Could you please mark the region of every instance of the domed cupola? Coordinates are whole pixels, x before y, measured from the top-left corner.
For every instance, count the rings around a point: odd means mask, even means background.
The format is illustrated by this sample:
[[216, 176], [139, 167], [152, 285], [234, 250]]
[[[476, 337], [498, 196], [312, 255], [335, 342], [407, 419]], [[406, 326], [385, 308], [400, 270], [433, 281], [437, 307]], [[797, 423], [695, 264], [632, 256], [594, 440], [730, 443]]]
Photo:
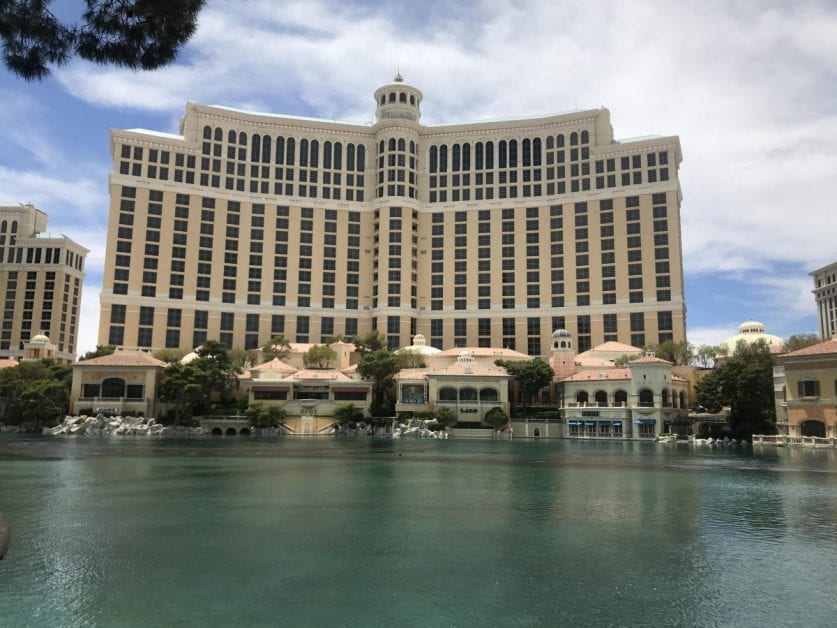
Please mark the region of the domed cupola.
[[378, 122], [395, 119], [409, 120], [415, 122], [420, 122], [420, 105], [422, 98], [422, 92], [416, 88], [406, 84], [399, 72], [390, 84], [378, 88], [374, 94], [377, 105], [376, 112], [376, 118]]

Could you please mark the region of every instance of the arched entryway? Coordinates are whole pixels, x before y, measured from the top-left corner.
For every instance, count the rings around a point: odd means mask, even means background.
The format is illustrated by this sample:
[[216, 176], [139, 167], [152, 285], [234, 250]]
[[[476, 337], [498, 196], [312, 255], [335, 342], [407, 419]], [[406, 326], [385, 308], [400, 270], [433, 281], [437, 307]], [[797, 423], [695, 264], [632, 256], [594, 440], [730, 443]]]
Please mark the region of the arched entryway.
[[237, 433], [235, 428], [234, 427], [230, 427], [225, 431], [226, 435], [231, 436], [235, 436]]
[[649, 389], [644, 389], [639, 392], [639, 405], [642, 407], [653, 407], [654, 403], [653, 392]]
[[540, 428], [536, 427], [534, 430], [533, 434], [535, 438], [539, 438], [541, 435]]
[[799, 423], [800, 427], [800, 436], [817, 437], [824, 438], [826, 435], [826, 427], [824, 422], [816, 419], [808, 419]]
[[222, 428], [216, 427], [212, 429], [211, 434], [219, 436], [223, 434], [223, 433], [221, 429]]
[[597, 407], [607, 407], [608, 403], [607, 392], [600, 390], [595, 392], [595, 396], [594, 396]]

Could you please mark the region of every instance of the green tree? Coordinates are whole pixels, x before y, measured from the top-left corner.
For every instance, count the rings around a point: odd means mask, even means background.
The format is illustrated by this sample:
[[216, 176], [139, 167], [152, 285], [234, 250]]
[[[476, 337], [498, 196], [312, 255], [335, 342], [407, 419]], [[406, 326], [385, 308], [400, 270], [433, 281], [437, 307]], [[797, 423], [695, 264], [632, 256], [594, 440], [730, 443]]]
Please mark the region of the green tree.
[[686, 341], [679, 341], [667, 340], [658, 345], [650, 345], [645, 352], [654, 351], [656, 357], [670, 362], [675, 366], [683, 366], [692, 363], [694, 356], [694, 347]]
[[77, 359], [81, 361], [87, 360], [102, 356], [113, 354], [117, 348], [113, 345], [96, 345], [95, 350], [87, 352]]
[[36, 431], [43, 425], [54, 425], [67, 413], [71, 378], [71, 370], [69, 366], [60, 364], [50, 360], [22, 362], [16, 366], [0, 370], [0, 396], [3, 400], [3, 413], [0, 420], [10, 425], [31, 424]]
[[153, 356], [157, 359], [167, 363], [179, 362], [188, 352], [186, 349], [165, 348], [154, 352]]
[[381, 334], [378, 331], [374, 330], [364, 335], [353, 336], [352, 342], [355, 346], [358, 352], [365, 354], [387, 349], [387, 344], [386, 337]]
[[818, 334], [798, 334], [796, 335], [792, 335], [785, 341], [784, 352], [790, 352], [805, 348], [819, 343], [821, 340]]
[[552, 381], [554, 373], [549, 364], [540, 358], [536, 358], [529, 360], [496, 360], [495, 364], [504, 368], [515, 380], [522, 402], [531, 403], [535, 395]]
[[456, 413], [448, 407], [438, 407], [433, 413], [434, 420], [446, 428], [453, 427], [456, 425], [457, 421]]
[[271, 360], [275, 358], [282, 360], [286, 358], [290, 352], [290, 343], [282, 334], [272, 336], [270, 340], [262, 346], [262, 350], [265, 360]]
[[172, 406], [175, 424], [190, 420], [195, 416], [211, 413], [213, 409], [218, 410], [233, 408], [238, 409], [239, 403], [235, 395], [237, 387], [236, 369], [225, 346], [217, 341], [207, 341], [197, 351], [198, 357], [187, 364], [174, 363], [166, 367], [159, 391], [160, 398]]
[[397, 353], [397, 354], [401, 369], [412, 368], [425, 368], [426, 364], [422, 355], [422, 354], [416, 351], [401, 351]]
[[624, 354], [613, 361], [616, 367], [624, 367], [628, 365], [631, 360], [636, 359], [637, 356], [633, 355]]
[[344, 426], [353, 423], [361, 422], [364, 418], [364, 412], [351, 403], [343, 404], [335, 408], [333, 416], [338, 423]]
[[245, 414], [250, 421], [252, 427], [261, 429], [264, 428], [278, 428], [286, 419], [287, 413], [284, 407], [275, 405], [260, 403], [253, 403], [247, 409]]
[[50, 66], [61, 66], [76, 56], [99, 64], [112, 64], [136, 70], [152, 70], [171, 63], [195, 31], [199, 13], [206, 0], [86, 0], [80, 23], [63, 23], [49, 9], [52, 0], [0, 0], [0, 39], [2, 43], [4, 63], [11, 72], [27, 80], [40, 80], [50, 75]]
[[363, 352], [356, 371], [366, 380], [372, 381], [372, 401], [370, 405], [370, 414], [374, 417], [386, 417], [394, 415], [395, 399], [395, 385], [394, 376], [400, 369], [400, 363], [397, 355], [385, 349], [376, 349], [378, 350]]
[[703, 368], [711, 368], [715, 365], [717, 358], [722, 358], [727, 356], [728, 352], [725, 346], [718, 346], [702, 345], [697, 348], [693, 362], [694, 365]]
[[504, 429], [508, 424], [508, 417], [501, 407], [495, 407], [488, 411], [484, 417], [484, 422], [494, 429]]
[[303, 363], [307, 368], [326, 369], [332, 367], [337, 357], [336, 352], [327, 345], [313, 345], [303, 356]]
[[734, 353], [699, 382], [696, 388], [698, 404], [713, 412], [717, 412], [723, 407], [730, 407], [729, 422], [732, 434], [737, 438], [751, 438], [754, 433], [770, 433], [775, 431], [775, 413], [773, 383], [773, 368], [775, 361], [766, 343], [762, 341], [753, 343], [742, 342], [738, 343]]

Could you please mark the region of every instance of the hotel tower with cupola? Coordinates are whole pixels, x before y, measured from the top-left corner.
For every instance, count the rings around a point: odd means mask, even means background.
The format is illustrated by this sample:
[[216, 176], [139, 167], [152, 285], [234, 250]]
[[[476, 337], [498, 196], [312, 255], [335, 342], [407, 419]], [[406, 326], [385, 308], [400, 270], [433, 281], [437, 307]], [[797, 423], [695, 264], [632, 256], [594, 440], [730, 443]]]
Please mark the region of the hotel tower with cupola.
[[538, 117], [434, 126], [421, 125], [422, 92], [398, 77], [375, 91], [376, 122], [370, 126], [260, 113], [189, 103], [178, 135], [137, 129], [112, 131], [109, 224], [98, 342], [147, 349], [192, 348], [214, 338], [231, 347], [256, 348], [278, 333], [295, 342], [320, 343], [333, 336], [361, 334], [376, 329], [386, 336], [390, 347], [406, 346], [420, 332], [433, 347], [495, 346], [547, 357], [554, 329], [569, 329], [579, 352], [609, 340], [637, 346], [685, 338], [678, 167], [682, 156], [677, 136], [652, 136], [615, 141], [607, 108]]

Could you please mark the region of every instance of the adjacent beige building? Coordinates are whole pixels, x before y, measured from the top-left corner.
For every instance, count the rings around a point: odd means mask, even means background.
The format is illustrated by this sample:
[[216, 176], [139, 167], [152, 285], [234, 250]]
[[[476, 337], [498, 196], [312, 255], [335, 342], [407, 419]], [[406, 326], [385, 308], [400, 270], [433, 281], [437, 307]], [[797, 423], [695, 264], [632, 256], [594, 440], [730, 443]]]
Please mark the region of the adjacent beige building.
[[810, 273], [814, 279], [815, 286], [814, 293], [817, 305], [820, 337], [825, 341], [837, 337], [837, 261]]
[[615, 140], [607, 108], [540, 117], [436, 126], [421, 125], [422, 92], [397, 78], [375, 91], [376, 122], [369, 126], [242, 111], [189, 103], [178, 135], [137, 129], [112, 131], [109, 224], [98, 343], [144, 349], [191, 348], [213, 338], [231, 347], [256, 348], [278, 332], [296, 343], [321, 343], [330, 337], [380, 330], [394, 350], [420, 332], [432, 347], [503, 347], [534, 356], [549, 354], [552, 330], [569, 329], [580, 352], [609, 340], [636, 346], [685, 338], [679, 183], [680, 145], [676, 135]]
[[0, 358], [20, 358], [24, 356], [25, 345], [37, 336], [46, 334], [54, 347], [53, 356], [60, 361], [69, 362], [74, 361], [78, 334], [78, 321], [85, 261], [88, 250], [61, 234], [47, 233], [47, 214], [31, 204], [12, 206], [0, 206], [0, 292], [3, 296], [2, 326], [0, 330]]

